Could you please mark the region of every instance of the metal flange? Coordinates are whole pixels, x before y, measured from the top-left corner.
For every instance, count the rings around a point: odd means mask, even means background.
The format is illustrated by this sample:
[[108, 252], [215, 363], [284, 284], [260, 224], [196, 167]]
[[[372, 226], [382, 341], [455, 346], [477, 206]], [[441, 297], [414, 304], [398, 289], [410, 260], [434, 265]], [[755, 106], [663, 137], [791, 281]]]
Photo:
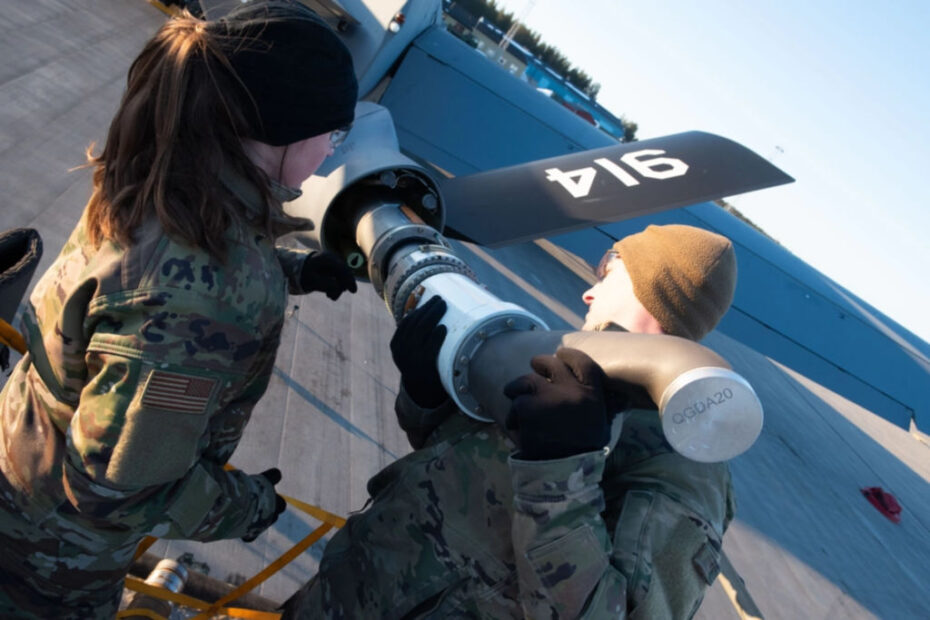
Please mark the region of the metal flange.
[[417, 289], [423, 281], [432, 276], [442, 273], [456, 273], [461, 274], [477, 282], [477, 277], [467, 264], [453, 253], [447, 246], [432, 244], [412, 244], [398, 250], [391, 258], [391, 264], [385, 283], [384, 298], [396, 321], [400, 320], [409, 310], [416, 306], [417, 299], [412, 299]]

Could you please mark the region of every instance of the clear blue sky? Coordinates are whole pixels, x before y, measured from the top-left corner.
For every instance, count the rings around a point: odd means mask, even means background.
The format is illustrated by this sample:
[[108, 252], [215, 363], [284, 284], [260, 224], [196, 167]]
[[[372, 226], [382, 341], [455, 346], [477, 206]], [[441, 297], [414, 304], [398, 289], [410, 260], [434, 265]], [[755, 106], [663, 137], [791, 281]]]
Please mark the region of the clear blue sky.
[[[602, 85], [598, 100], [613, 112], [638, 122], [640, 139], [695, 129], [713, 132], [737, 141], [763, 155], [797, 179], [795, 184], [738, 196], [731, 202], [792, 252], [929, 342], [930, 338], [930, 262], [930, 12], [930, 2], [896, 2], [769, 0], [758, 2], [723, 1], [537, 0], [524, 22]], [[519, 15], [529, 0], [498, 0], [498, 6]]]

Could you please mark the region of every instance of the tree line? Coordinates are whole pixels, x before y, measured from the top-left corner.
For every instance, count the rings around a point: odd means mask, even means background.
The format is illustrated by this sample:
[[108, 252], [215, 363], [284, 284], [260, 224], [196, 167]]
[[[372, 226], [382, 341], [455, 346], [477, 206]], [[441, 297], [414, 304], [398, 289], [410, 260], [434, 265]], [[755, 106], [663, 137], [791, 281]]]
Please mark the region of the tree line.
[[[600, 84], [594, 81], [585, 71], [572, 65], [571, 61], [557, 48], [542, 41], [541, 34], [520, 24], [513, 40], [526, 49], [538, 59], [560, 74], [571, 84], [595, 100], [600, 90]], [[503, 32], [507, 32], [515, 22], [515, 16], [498, 6], [496, 0], [455, 0], [454, 3], [468, 12], [489, 22]], [[637, 124], [621, 115], [620, 119], [624, 132], [622, 142], [636, 141]]]
[[[591, 76], [581, 69], [573, 66], [569, 59], [557, 48], [542, 41], [540, 33], [526, 28], [521, 24], [513, 38], [514, 41], [531, 52], [534, 56], [560, 74], [570, 83], [593, 98], [597, 95], [600, 85], [592, 80]], [[456, 4], [470, 13], [491, 23], [503, 32], [507, 32], [514, 23], [515, 18], [513, 14], [504, 10], [498, 6], [495, 0], [454, 0]]]

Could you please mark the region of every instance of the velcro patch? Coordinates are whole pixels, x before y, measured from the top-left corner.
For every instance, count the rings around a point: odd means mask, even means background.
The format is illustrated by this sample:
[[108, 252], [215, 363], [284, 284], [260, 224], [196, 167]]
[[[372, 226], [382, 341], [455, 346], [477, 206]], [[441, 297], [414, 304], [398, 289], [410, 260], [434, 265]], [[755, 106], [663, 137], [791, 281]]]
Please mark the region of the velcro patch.
[[202, 414], [206, 412], [214, 389], [218, 382], [214, 379], [164, 371], [154, 370], [150, 375], [141, 399], [141, 403], [143, 407], [189, 414]]
[[693, 557], [693, 564], [699, 575], [703, 578], [707, 585], [712, 585], [716, 579], [720, 571], [719, 556], [719, 552], [715, 550], [709, 542], [705, 542]]

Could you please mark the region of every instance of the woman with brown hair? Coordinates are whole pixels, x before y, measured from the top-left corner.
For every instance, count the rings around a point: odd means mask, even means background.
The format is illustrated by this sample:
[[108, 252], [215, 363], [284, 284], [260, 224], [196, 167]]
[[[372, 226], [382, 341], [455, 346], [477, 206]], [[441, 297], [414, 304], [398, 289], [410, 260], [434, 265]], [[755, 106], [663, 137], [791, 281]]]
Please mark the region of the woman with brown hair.
[[136, 544], [146, 535], [205, 541], [242, 537], [249, 542], [273, 523], [285, 506], [273, 487], [281, 478], [277, 468], [255, 475], [223, 470], [271, 376], [288, 295], [322, 290], [332, 299], [357, 288], [350, 271], [336, 256], [275, 247], [275, 237], [309, 223], [286, 216], [281, 207], [334, 149], [353, 119], [357, 88], [350, 55], [335, 33], [301, 3], [276, 0], [246, 4], [220, 20], [205, 23], [188, 15], [168, 21], [146, 45], [129, 70], [127, 88], [99, 156], [89, 156], [94, 188], [82, 218], [56, 260], [38, 283], [24, 312], [22, 328], [29, 348], [0, 395], [0, 607], [1, 617], [113, 617]]

